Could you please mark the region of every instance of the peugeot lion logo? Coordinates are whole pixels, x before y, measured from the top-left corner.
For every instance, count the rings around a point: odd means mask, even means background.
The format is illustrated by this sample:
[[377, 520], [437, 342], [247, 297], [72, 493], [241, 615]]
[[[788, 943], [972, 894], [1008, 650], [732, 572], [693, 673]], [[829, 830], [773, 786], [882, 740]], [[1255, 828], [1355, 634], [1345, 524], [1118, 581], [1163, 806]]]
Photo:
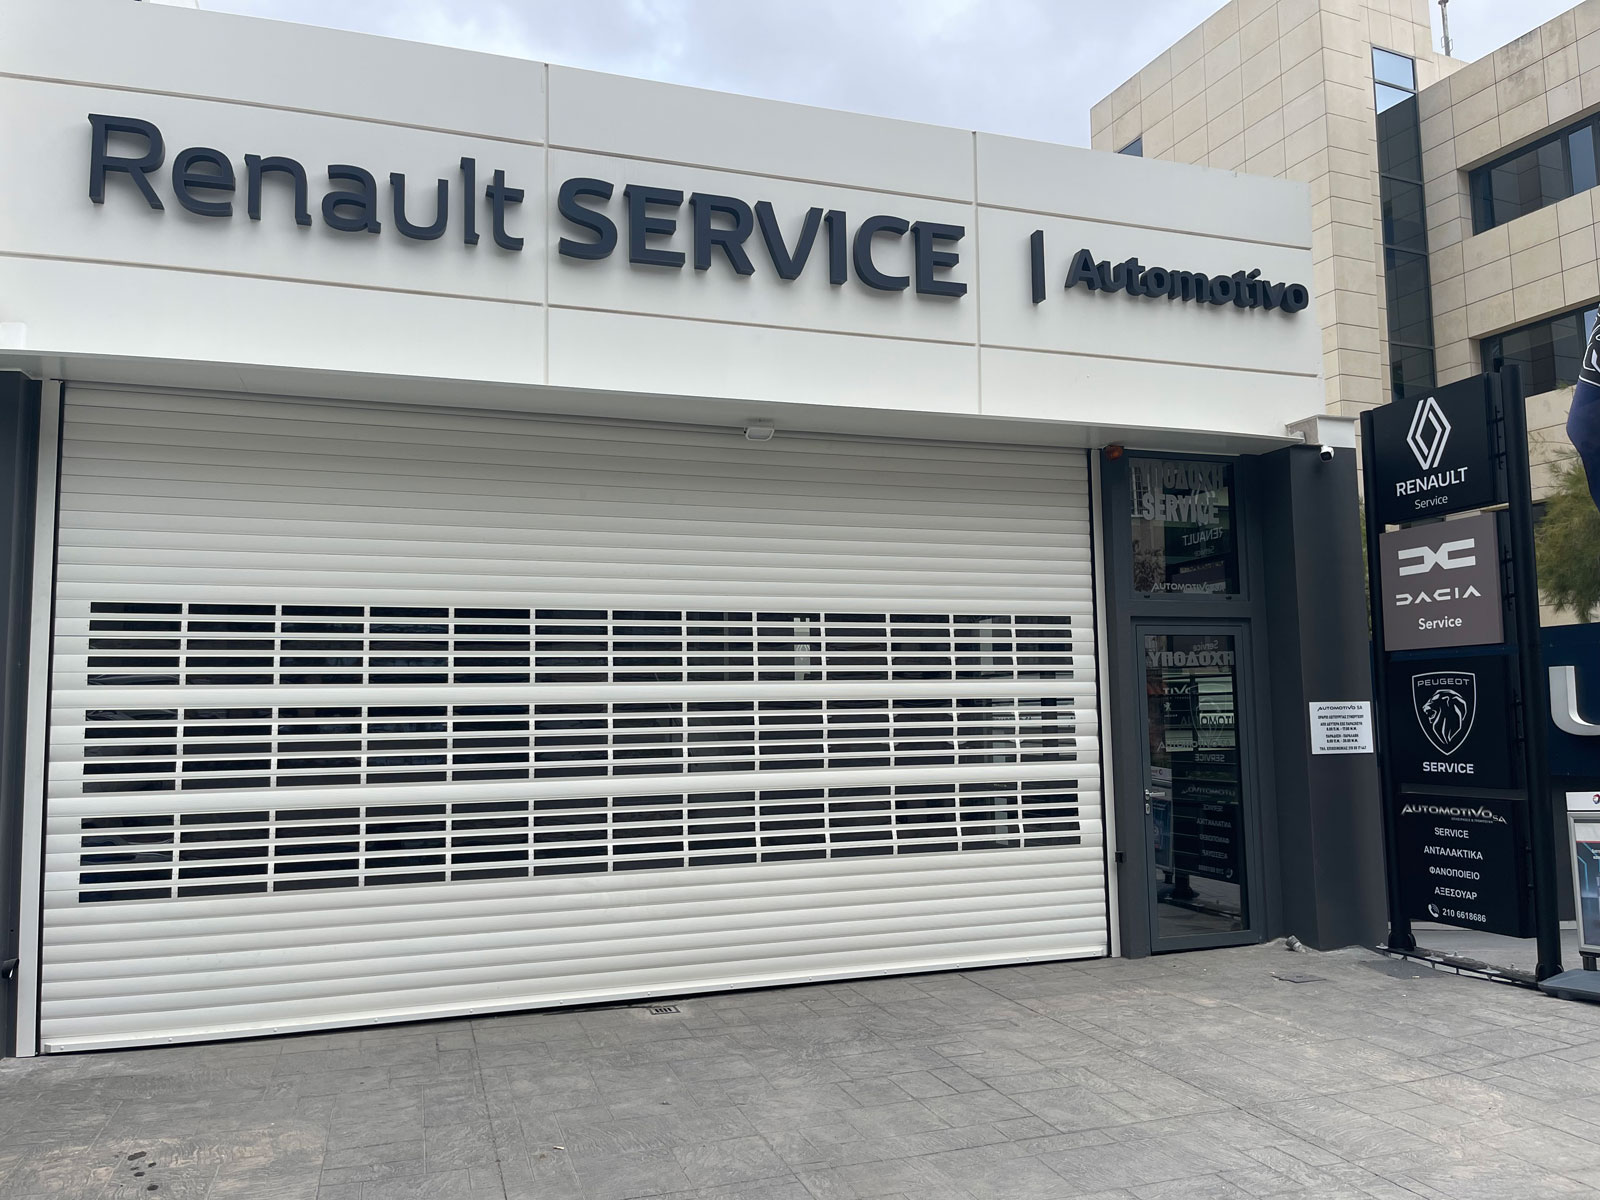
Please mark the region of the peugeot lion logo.
[[1451, 427], [1436, 399], [1430, 395], [1417, 408], [1406, 439], [1408, 445], [1423, 471], [1430, 471], [1439, 465], [1451, 432]]
[[1442, 755], [1451, 756], [1460, 748], [1470, 733], [1475, 719], [1477, 695], [1475, 675], [1470, 673], [1430, 673], [1415, 675], [1412, 679], [1414, 708], [1420, 726], [1428, 740]]

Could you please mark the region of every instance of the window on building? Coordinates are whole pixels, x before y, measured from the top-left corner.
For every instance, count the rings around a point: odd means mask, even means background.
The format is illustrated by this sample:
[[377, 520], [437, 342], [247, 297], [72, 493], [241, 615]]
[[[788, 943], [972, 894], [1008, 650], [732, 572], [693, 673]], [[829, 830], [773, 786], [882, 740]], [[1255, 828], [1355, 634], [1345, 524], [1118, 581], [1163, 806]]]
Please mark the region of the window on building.
[[1373, 50], [1374, 78], [1378, 82], [1409, 91], [1415, 91], [1416, 84], [1413, 59], [1376, 47]]
[[1600, 181], [1596, 130], [1600, 120], [1599, 113], [1472, 171], [1470, 178], [1474, 232], [1479, 233], [1597, 186]]
[[1415, 69], [1412, 59], [1375, 47], [1372, 55], [1377, 121], [1378, 155], [1391, 398], [1400, 400], [1434, 388], [1435, 370], [1430, 284]]
[[1411, 58], [1378, 48], [1373, 48], [1373, 67], [1378, 111], [1381, 112], [1415, 94], [1416, 84], [1414, 63]]
[[1597, 318], [1596, 305], [1535, 322], [1482, 340], [1480, 346], [1483, 369], [1490, 370], [1497, 358], [1520, 368], [1525, 394], [1535, 395], [1575, 384], [1587, 344]]
[[1142, 135], [1140, 135], [1120, 149], [1117, 153], [1131, 156], [1142, 157], [1143, 148], [1142, 141]]

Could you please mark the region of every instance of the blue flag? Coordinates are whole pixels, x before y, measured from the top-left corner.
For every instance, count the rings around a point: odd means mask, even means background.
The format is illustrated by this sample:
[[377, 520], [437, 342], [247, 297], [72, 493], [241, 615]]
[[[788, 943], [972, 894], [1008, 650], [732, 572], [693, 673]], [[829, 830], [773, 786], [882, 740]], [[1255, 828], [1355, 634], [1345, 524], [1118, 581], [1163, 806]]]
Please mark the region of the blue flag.
[[1574, 392], [1566, 427], [1568, 436], [1583, 462], [1591, 495], [1600, 507], [1600, 321], [1596, 321], [1594, 329], [1584, 354]]

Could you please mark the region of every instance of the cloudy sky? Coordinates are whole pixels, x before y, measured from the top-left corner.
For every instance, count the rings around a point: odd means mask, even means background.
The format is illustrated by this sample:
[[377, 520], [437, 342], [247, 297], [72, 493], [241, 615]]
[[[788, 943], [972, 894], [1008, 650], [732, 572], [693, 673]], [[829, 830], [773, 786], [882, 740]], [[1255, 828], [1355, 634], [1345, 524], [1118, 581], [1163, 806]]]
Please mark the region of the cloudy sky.
[[[1073, 144], [1087, 144], [1089, 106], [1221, 6], [1220, 0], [199, 0], [200, 7], [366, 31], [764, 97]], [[1449, 7], [1456, 57], [1475, 59], [1563, 11], [1576, 0], [1452, 0]]]

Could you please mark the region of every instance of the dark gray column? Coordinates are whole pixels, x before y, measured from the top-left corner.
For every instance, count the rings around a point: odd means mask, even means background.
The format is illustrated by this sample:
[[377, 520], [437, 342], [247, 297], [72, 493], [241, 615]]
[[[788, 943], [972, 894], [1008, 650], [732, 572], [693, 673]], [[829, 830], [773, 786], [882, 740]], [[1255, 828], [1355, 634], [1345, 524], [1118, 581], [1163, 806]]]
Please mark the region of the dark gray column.
[[1271, 804], [1274, 810], [1282, 894], [1272, 934], [1293, 934], [1317, 949], [1381, 942], [1385, 932], [1385, 874], [1376, 762], [1374, 755], [1311, 755], [1309, 705], [1313, 701], [1371, 700], [1372, 689], [1355, 452], [1341, 449], [1331, 462], [1323, 462], [1314, 446], [1278, 450], [1259, 459], [1271, 701], [1271, 727], [1274, 750]]
[[17, 1002], [15, 965], [18, 953], [19, 886], [27, 709], [27, 682], [31, 613], [33, 537], [35, 517], [40, 401], [40, 383], [19, 374], [0, 371], [0, 965], [0, 1055], [7, 1054], [14, 1044]]
[[1131, 584], [1131, 540], [1128, 530], [1130, 472], [1127, 458], [1108, 459], [1101, 456], [1101, 494], [1097, 499], [1099, 527], [1096, 531], [1096, 570], [1104, 579], [1106, 645], [1103, 649], [1107, 675], [1097, 683], [1106, 697], [1107, 726], [1102, 732], [1101, 754], [1114, 766], [1114, 790], [1104, 797], [1104, 819], [1116, 830], [1117, 859], [1109, 865], [1111, 886], [1117, 888], [1121, 955], [1131, 958], [1151, 955], [1150, 906], [1151, 883], [1148, 865], [1141, 760], [1146, 748], [1141, 743], [1139, 706], [1145, 703], [1141, 660], [1134, 642], [1128, 591]]

